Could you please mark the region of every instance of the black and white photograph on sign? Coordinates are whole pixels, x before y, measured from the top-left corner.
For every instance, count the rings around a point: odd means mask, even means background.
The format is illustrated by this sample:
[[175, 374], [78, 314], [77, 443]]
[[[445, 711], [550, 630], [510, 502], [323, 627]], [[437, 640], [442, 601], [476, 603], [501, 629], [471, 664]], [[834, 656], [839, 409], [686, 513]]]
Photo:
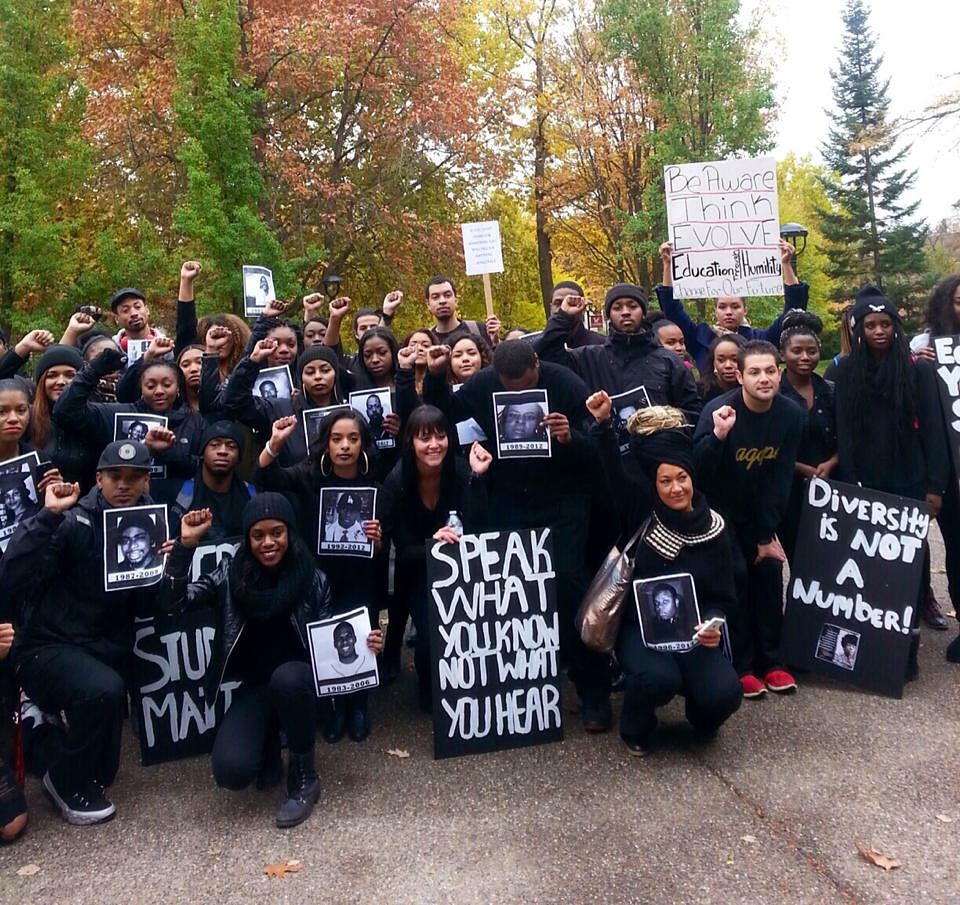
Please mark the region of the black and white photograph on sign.
[[258, 266], [244, 265], [242, 271], [244, 298], [245, 316], [254, 317], [262, 314], [268, 303], [276, 299], [272, 273], [270, 269]]
[[611, 397], [612, 407], [611, 415], [614, 429], [617, 433], [619, 446], [621, 454], [626, 454], [630, 449], [630, 435], [627, 429], [627, 423], [630, 417], [638, 410], [650, 406], [650, 400], [645, 387], [641, 385], [618, 395]]
[[469, 446], [476, 442], [483, 442], [487, 440], [487, 436], [475, 419], [471, 418], [464, 421], [458, 422], [456, 426], [458, 437], [458, 441], [461, 446]]
[[164, 559], [160, 549], [169, 536], [167, 510], [167, 505], [150, 505], [145, 506], [105, 510], [103, 514], [105, 579], [105, 590], [109, 592], [148, 586], [158, 583], [162, 576]]
[[[117, 412], [114, 417], [114, 440], [128, 440], [139, 443], [145, 443], [147, 434], [151, 427], [159, 427], [166, 428], [168, 424], [168, 418], [165, 416], [134, 412], [121, 413]], [[166, 478], [166, 466], [151, 463], [150, 473], [152, 477]]]
[[696, 646], [694, 639], [696, 627], [701, 621], [693, 578], [688, 572], [637, 580], [632, 582], [639, 623], [644, 644], [648, 648], [670, 652], [687, 652]]
[[127, 367], [131, 366], [142, 358], [148, 347], [150, 346], [151, 340], [147, 339], [140, 340], [128, 339], [126, 348], [127, 360]]
[[32, 452], [0, 463], [0, 551], [5, 551], [10, 538], [23, 520], [37, 514], [40, 510], [42, 502], [36, 489], [36, 474], [35, 469], [39, 462], [37, 452]]
[[389, 388], [380, 388], [349, 393], [349, 405], [366, 418], [370, 430], [371, 438], [378, 449], [395, 449], [396, 442], [395, 437], [388, 433], [384, 428], [383, 422], [385, 417], [393, 413], [393, 407]]
[[550, 457], [552, 451], [550, 434], [543, 422], [549, 411], [547, 393], [544, 388], [512, 392], [498, 392], [493, 394], [494, 416], [496, 432], [497, 453], [499, 458]]
[[817, 645], [816, 658], [851, 671], [855, 669], [860, 643], [861, 634], [826, 622], [823, 627]]
[[328, 414], [339, 411], [350, 411], [350, 406], [344, 405], [334, 405], [325, 407], [306, 409], [302, 411], [302, 420], [306, 445], [308, 453], [317, 437], [323, 421]]
[[375, 687], [379, 684], [376, 657], [366, 643], [371, 630], [369, 613], [364, 607], [307, 625], [311, 661], [315, 680], [317, 696], [340, 695]]
[[363, 522], [374, 519], [376, 499], [376, 489], [371, 487], [351, 488], [323, 488], [320, 492], [320, 510], [318, 532], [318, 554], [352, 556], [370, 558], [374, 556], [373, 541], [367, 538], [363, 529]]
[[542, 337], [544, 330], [538, 330], [527, 333], [520, 337], [520, 340], [532, 345]]
[[255, 379], [252, 391], [253, 395], [266, 399], [292, 399], [293, 382], [288, 364], [261, 370]]

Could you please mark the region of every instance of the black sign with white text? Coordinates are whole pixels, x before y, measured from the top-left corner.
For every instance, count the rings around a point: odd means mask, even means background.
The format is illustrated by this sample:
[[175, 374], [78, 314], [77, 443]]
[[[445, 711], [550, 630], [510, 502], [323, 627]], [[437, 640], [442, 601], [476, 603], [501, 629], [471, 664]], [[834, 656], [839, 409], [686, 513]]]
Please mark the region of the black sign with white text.
[[562, 739], [559, 660], [560, 629], [556, 603], [556, 579], [550, 530], [546, 528], [464, 535], [458, 544], [434, 543], [427, 553], [428, 581], [431, 589], [428, 613], [432, 664], [434, 756], [438, 758], [484, 752], [556, 741]]

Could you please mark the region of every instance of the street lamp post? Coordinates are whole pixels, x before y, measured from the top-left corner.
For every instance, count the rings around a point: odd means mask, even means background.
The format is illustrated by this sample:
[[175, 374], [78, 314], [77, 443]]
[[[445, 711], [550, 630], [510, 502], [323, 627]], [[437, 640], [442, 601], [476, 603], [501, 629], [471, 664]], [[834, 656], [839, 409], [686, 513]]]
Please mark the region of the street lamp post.
[[[793, 247], [792, 261], [791, 261], [795, 274], [797, 271], [797, 259], [805, 250], [808, 231], [805, 227], [798, 223], [792, 222], [788, 222], [780, 225], [780, 234], [781, 238], [786, 239]], [[802, 240], [802, 244], [798, 245], [798, 240]]]
[[322, 283], [324, 291], [330, 302], [338, 296], [341, 288], [342, 280], [339, 276], [331, 274], [324, 276]]

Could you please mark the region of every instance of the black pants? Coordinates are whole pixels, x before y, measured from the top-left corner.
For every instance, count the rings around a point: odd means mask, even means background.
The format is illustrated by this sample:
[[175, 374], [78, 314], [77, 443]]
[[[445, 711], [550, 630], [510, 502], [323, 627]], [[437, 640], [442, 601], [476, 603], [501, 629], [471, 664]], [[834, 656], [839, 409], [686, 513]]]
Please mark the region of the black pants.
[[491, 521], [495, 529], [551, 528], [560, 632], [561, 654], [570, 664], [570, 677], [576, 686], [579, 695], [586, 703], [605, 699], [609, 695], [610, 685], [607, 656], [598, 654], [585, 646], [575, 628], [574, 619], [589, 582], [585, 567], [584, 556], [589, 509], [588, 497], [575, 494], [562, 494], [546, 497], [525, 493], [522, 488], [511, 487], [509, 492], [497, 493], [491, 501]]
[[18, 679], [25, 692], [44, 712], [54, 714], [64, 711], [69, 729], [49, 765], [50, 776], [59, 794], [65, 796], [81, 790], [92, 780], [107, 788], [113, 782], [119, 767], [122, 725], [125, 710], [126, 690], [124, 679], [117, 671], [81, 647], [68, 645], [49, 645], [27, 657], [18, 667]]
[[647, 738], [656, 726], [655, 708], [666, 705], [675, 695], [682, 694], [685, 698], [686, 717], [693, 726], [702, 732], [714, 732], [740, 707], [742, 695], [736, 671], [718, 648], [709, 649], [699, 646], [686, 653], [661, 652], [644, 647], [638, 624], [631, 620], [625, 620], [617, 642], [617, 657], [626, 678], [620, 727], [621, 735], [635, 739]]
[[254, 781], [264, 763], [266, 753], [276, 741], [277, 723], [286, 732], [289, 751], [296, 754], [305, 754], [313, 750], [316, 728], [316, 696], [312, 670], [307, 662], [291, 661], [282, 664], [275, 669], [267, 685], [243, 684], [235, 693], [231, 705], [218, 729], [211, 757], [212, 770], [217, 785], [233, 790], [243, 789]]
[[782, 562], [768, 557], [756, 563], [757, 541], [748, 535], [743, 535], [734, 527], [734, 557], [740, 561], [734, 564], [739, 608], [731, 620], [731, 638], [733, 649], [733, 663], [738, 675], [753, 674], [761, 677], [771, 670], [780, 667], [780, 639], [783, 621], [783, 585]]
[[955, 610], [960, 604], [960, 493], [958, 493], [958, 479], [952, 469], [938, 521], [945, 548], [945, 566], [950, 598]]

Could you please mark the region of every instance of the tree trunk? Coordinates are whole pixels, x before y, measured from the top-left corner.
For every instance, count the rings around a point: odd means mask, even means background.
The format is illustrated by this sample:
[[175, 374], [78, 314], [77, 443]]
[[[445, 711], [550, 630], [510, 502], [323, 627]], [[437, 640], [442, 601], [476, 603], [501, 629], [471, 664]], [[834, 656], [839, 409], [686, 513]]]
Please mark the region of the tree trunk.
[[533, 135], [534, 159], [534, 188], [535, 222], [539, 279], [545, 316], [550, 317], [550, 302], [553, 286], [551, 238], [546, 230], [547, 214], [544, 192], [545, 173], [548, 153], [545, 131], [546, 117], [544, 91], [545, 85], [542, 46], [537, 49], [536, 64], [537, 114], [535, 119]]

